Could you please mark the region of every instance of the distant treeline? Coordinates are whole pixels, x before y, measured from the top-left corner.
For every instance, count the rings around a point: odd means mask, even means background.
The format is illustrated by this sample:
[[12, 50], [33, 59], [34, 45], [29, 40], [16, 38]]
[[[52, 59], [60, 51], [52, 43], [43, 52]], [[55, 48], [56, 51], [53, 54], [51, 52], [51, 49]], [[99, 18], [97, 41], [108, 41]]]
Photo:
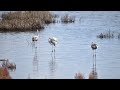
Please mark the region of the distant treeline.
[[1, 30], [6, 31], [25, 31], [30, 30], [43, 29], [45, 25], [45, 24], [49, 24], [53, 22], [54, 16], [55, 15], [53, 15], [48, 11], [17, 11], [13, 12], [4, 13], [1, 15], [0, 26], [0, 32]]

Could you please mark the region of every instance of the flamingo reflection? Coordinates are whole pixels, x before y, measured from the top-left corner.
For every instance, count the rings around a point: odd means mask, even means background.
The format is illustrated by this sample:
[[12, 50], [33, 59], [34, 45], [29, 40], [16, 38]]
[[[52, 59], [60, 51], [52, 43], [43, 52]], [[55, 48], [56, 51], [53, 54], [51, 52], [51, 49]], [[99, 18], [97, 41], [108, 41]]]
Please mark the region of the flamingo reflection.
[[96, 56], [93, 56], [93, 66], [92, 70], [89, 75], [89, 79], [98, 79], [98, 74], [96, 70]]
[[37, 48], [35, 48], [35, 54], [33, 60], [33, 73], [34, 77], [38, 77], [38, 70], [39, 72], [38, 65], [39, 61], [37, 55]]
[[55, 77], [54, 73], [55, 75], [56, 67], [56, 62], [55, 53], [53, 56], [51, 53], [51, 57], [52, 59], [49, 64], [50, 64], [50, 72], [51, 76], [50, 74], [51, 78], [53, 78]]

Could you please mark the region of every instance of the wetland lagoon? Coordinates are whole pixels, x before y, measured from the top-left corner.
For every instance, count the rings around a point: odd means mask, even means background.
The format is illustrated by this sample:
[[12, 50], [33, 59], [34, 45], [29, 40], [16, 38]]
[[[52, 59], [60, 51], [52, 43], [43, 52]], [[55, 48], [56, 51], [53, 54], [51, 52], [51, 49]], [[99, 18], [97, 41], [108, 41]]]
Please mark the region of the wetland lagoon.
[[[101, 79], [120, 79], [120, 37], [119, 39], [120, 31], [120, 11], [54, 11], [45, 12], [42, 16], [38, 16], [34, 13], [30, 12], [31, 16], [24, 14], [27, 16], [21, 18], [16, 16], [12, 17], [5, 16], [1, 15], [8, 12], [1, 11], [0, 13], [1, 17], [5, 18], [4, 20], [0, 25], [0, 60], [4, 59], [8, 59], [11, 63], [15, 63], [16, 67], [14, 70], [8, 69], [10, 77], [13, 79], [73, 79], [77, 79], [84, 78], [81, 76], [78, 78], [75, 76], [81, 74], [83, 75], [85, 79], [90, 79], [90, 74], [94, 71], [96, 74], [96, 78]], [[58, 39], [58, 43], [55, 48], [55, 53], [50, 51], [52, 51], [52, 45], [48, 41], [49, 37], [55, 37]], [[99, 46], [96, 50], [96, 54], [94, 57], [91, 47], [92, 42], [96, 43]], [[32, 36], [38, 35], [39, 38], [37, 42], [32, 42]], [[2, 68], [2, 61], [0, 61], [0, 68]], [[31, 19], [32, 15], [38, 17]], [[24, 23], [23, 18], [28, 20]], [[17, 28], [15, 24], [20, 24]], [[24, 29], [21, 32], [20, 28]], [[18, 22], [17, 19], [22, 20]], [[14, 28], [18, 30], [14, 31]], [[98, 36], [102, 34], [104, 36]], [[49, 12], [52, 13], [48, 15]], [[12, 13], [14, 12], [9, 12]]]

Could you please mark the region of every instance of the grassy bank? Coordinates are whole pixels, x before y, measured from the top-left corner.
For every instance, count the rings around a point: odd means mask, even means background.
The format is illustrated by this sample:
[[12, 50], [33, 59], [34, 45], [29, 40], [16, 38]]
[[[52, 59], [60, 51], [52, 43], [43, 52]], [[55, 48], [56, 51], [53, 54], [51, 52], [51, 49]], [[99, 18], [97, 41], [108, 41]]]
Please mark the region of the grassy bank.
[[26, 31], [30, 30], [43, 29], [46, 23], [47, 24], [51, 23], [53, 22], [53, 18], [54, 18], [52, 14], [50, 12], [46, 11], [17, 11], [15, 12], [10, 12], [2, 14], [1, 18], [2, 18], [0, 21], [0, 31]]

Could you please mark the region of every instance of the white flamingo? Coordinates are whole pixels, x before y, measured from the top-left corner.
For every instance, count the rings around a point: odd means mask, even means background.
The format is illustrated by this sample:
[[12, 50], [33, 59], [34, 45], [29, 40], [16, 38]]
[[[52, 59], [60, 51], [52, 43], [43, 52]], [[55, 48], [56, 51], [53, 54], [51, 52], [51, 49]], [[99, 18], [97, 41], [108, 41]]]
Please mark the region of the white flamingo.
[[53, 51], [53, 45], [54, 47], [54, 53], [55, 51], [55, 47], [58, 43], [58, 39], [55, 37], [50, 37], [48, 40], [48, 41], [52, 46], [52, 53]]
[[32, 41], [38, 41], [39, 37], [38, 30], [37, 31], [37, 35], [36, 35], [32, 37]]

